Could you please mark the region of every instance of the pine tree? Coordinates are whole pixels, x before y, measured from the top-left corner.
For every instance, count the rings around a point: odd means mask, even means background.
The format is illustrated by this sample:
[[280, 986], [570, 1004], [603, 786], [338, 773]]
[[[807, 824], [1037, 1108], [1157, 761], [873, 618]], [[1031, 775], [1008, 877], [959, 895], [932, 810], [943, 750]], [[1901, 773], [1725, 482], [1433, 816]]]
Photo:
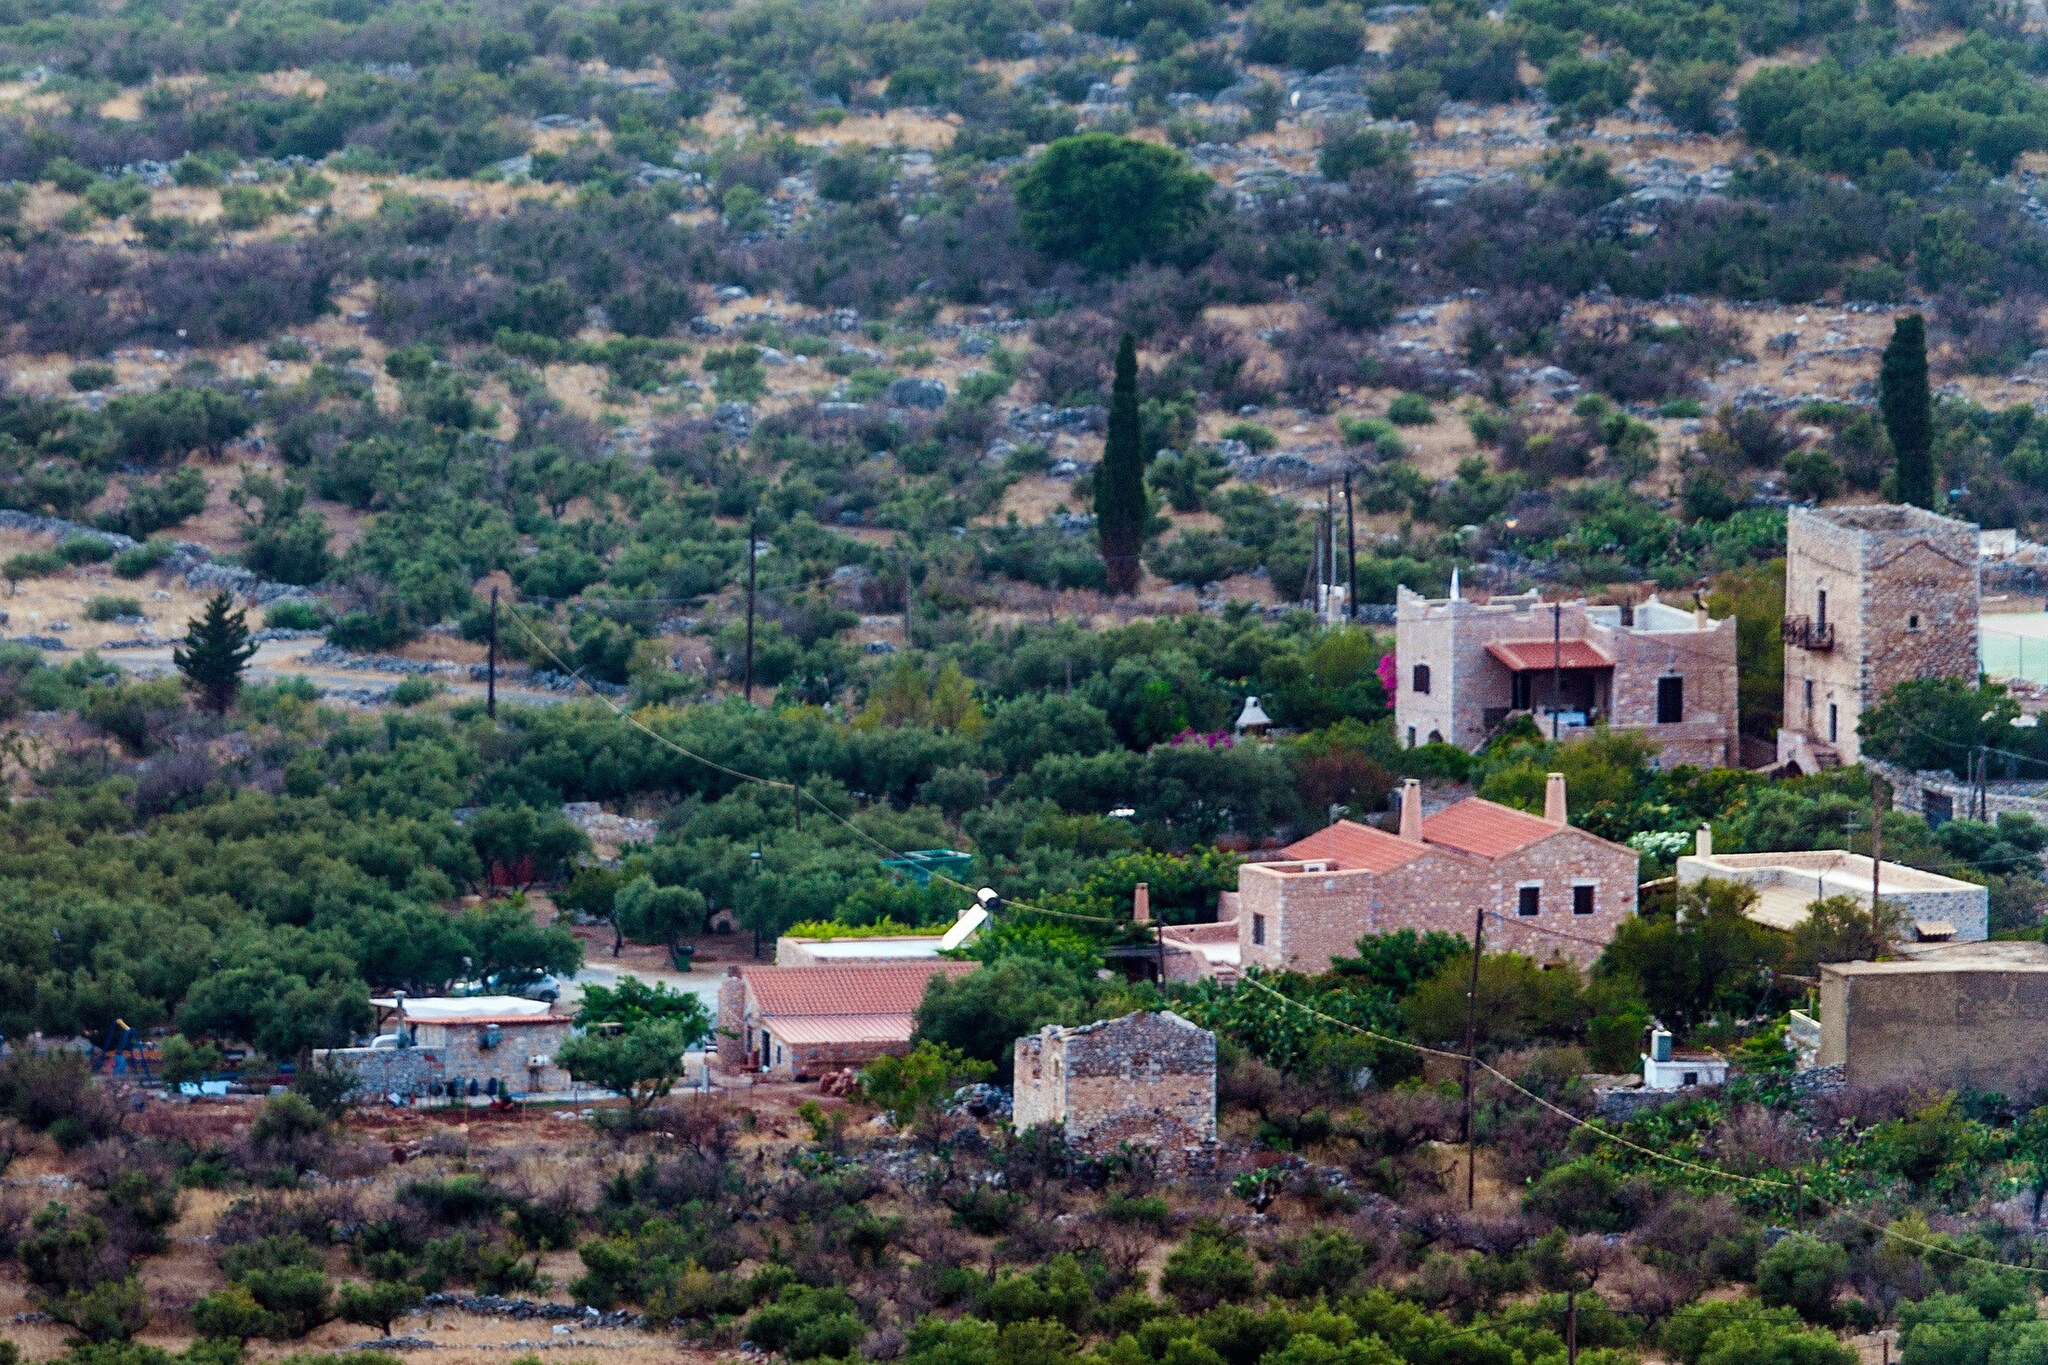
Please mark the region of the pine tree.
[[1898, 501], [1932, 509], [1934, 505], [1931, 398], [1928, 375], [1925, 321], [1918, 313], [1899, 318], [1880, 365], [1879, 400], [1883, 421], [1894, 452], [1894, 496]]
[[203, 706], [223, 715], [236, 699], [243, 671], [259, 646], [250, 643], [245, 611], [234, 608], [230, 594], [223, 590], [208, 601], [201, 617], [188, 622], [188, 632], [182, 644], [173, 651], [173, 661]]
[[1136, 590], [1140, 576], [1140, 559], [1147, 504], [1144, 482], [1145, 466], [1137, 385], [1137, 364], [1134, 339], [1128, 331], [1121, 339], [1116, 360], [1104, 457], [1095, 475], [1095, 508], [1099, 543], [1111, 593], [1128, 594]]

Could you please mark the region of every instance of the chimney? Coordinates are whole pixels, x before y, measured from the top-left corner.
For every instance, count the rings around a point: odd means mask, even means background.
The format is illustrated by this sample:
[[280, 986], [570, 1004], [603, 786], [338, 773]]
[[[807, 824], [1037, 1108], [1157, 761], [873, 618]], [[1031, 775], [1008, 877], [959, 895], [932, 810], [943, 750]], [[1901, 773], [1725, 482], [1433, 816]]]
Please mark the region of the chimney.
[[736, 964], [732, 964], [727, 966], [726, 975], [732, 978], [739, 978], [742, 974], [740, 966]]
[[1704, 631], [1710, 629], [1711, 619], [1707, 608], [1703, 602], [1696, 602], [1693, 613], [1694, 626], [1697, 631]]
[[1698, 829], [1696, 837], [1696, 856], [1703, 858], [1711, 858], [1713, 854], [1713, 838], [1710, 824], [1703, 823]]
[[1149, 904], [1149, 885], [1145, 883], [1137, 883], [1133, 895], [1133, 918], [1135, 923], [1141, 925], [1148, 924], [1151, 920]]
[[1564, 773], [1550, 772], [1547, 777], [1544, 818], [1552, 823], [1561, 825], [1567, 823], [1566, 783]]
[[1419, 779], [1405, 779], [1400, 794], [1400, 809], [1399, 838], [1413, 842], [1422, 843], [1422, 813]]

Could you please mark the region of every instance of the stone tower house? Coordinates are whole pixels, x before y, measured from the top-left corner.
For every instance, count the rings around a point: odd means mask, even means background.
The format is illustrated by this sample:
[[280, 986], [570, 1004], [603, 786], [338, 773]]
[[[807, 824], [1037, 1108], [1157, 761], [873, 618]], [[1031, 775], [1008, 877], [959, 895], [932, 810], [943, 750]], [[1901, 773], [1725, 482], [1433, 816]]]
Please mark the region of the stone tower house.
[[1783, 626], [1785, 681], [1783, 718], [1777, 759], [1808, 772], [1860, 760], [1859, 719], [1901, 682], [1941, 678], [1976, 679], [1981, 667], [1978, 627], [1980, 578], [1980, 527], [1908, 505], [1792, 509], [1788, 517], [1786, 602]]

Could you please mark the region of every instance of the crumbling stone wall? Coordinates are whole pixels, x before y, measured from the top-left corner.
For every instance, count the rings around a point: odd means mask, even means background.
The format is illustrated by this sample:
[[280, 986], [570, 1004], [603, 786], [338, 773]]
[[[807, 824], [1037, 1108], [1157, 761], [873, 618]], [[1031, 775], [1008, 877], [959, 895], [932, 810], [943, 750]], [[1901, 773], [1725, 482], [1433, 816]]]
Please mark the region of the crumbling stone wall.
[[1170, 1012], [1142, 1012], [1075, 1028], [1048, 1027], [1040, 1033], [1016, 1040], [1013, 1120], [1019, 1132], [1047, 1124], [1057, 1126], [1070, 1146], [1090, 1154], [1107, 1155], [1125, 1145], [1158, 1150], [1163, 1164], [1182, 1165], [1189, 1151], [1215, 1142], [1216, 1039], [1213, 1034]]

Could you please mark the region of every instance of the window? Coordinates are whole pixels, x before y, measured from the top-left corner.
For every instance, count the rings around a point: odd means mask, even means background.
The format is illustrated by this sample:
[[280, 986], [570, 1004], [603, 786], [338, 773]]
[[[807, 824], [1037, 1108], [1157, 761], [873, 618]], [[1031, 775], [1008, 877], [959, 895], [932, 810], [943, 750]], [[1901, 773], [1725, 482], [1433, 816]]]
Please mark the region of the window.
[[1594, 884], [1582, 883], [1573, 885], [1573, 915], [1589, 916], [1595, 913], [1595, 902], [1596, 888]]
[[1838, 705], [1831, 702], [1828, 707], [1828, 738], [1830, 743], [1838, 742]]
[[1255, 913], [1252, 917], [1252, 942], [1256, 945], [1262, 945], [1266, 942], [1265, 929], [1265, 916]]
[[1684, 680], [1682, 676], [1661, 677], [1657, 681], [1657, 724], [1677, 724], [1684, 720]]
[[1825, 626], [1827, 622], [1827, 591], [1823, 589], [1817, 592], [1817, 600], [1816, 623], [1821, 626]]
[[1412, 748], [1417, 747], [1417, 729], [1413, 726], [1409, 726], [1407, 733], [1407, 747]]
[[1907, 630], [1917, 632], [1920, 628], [1920, 617], [1918, 613], [1911, 613], [1908, 617], [1908, 621]]
[[1427, 664], [1415, 664], [1412, 670], [1411, 686], [1413, 691], [1419, 694], [1428, 694], [1431, 689], [1431, 670]]
[[1804, 681], [1804, 703], [1806, 711], [1810, 714], [1815, 706], [1815, 681], [1809, 678]]
[[1541, 886], [1530, 885], [1518, 887], [1518, 915], [1522, 917], [1534, 917], [1540, 913]]
[[1699, 1073], [1694, 1071], [1682, 1072], [1681, 1084], [1685, 1087], [1692, 1087], [1698, 1085], [1699, 1081]]

